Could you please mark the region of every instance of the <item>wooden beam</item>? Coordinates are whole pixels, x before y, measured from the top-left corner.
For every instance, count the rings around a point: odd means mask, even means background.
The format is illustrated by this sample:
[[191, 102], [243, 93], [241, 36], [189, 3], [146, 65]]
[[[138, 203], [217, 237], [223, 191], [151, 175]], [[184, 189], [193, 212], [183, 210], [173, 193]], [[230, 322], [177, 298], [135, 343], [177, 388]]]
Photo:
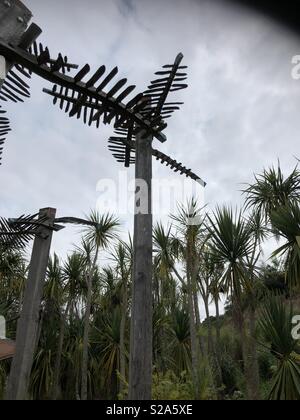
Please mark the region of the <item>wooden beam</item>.
[[39, 317], [44, 284], [49, 257], [52, 235], [52, 231], [55, 221], [56, 209], [47, 208], [40, 210], [39, 219], [43, 219], [43, 225], [39, 228], [34, 242], [28, 277], [25, 292], [21, 316], [17, 326], [16, 353], [12, 365], [7, 387], [6, 396], [6, 400], [26, 400], [28, 397], [28, 389], [31, 371], [38, 339]]

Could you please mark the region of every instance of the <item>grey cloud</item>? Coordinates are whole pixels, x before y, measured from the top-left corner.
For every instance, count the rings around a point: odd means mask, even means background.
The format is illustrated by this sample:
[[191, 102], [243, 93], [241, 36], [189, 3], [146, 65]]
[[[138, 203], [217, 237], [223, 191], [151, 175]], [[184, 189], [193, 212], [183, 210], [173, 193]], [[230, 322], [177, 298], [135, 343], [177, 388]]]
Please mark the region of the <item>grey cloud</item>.
[[[128, 77], [129, 82], [136, 84], [138, 92], [144, 90], [154, 73], [162, 65], [173, 60], [176, 54], [182, 51], [189, 66], [189, 89], [177, 96], [186, 103], [172, 119], [166, 132], [169, 141], [164, 145], [156, 145], [192, 169], [208, 182], [205, 196], [211, 207], [218, 203], [241, 204], [241, 183], [251, 181], [254, 173], [272, 164], [280, 157], [286, 172], [296, 163], [293, 157], [297, 152], [298, 135], [300, 127], [298, 112], [300, 101], [300, 83], [291, 79], [291, 57], [300, 52], [299, 40], [266, 18], [240, 8], [231, 8], [221, 1], [171, 0], [158, 1], [134, 0], [75, 0], [45, 1], [29, 0], [25, 3], [33, 10], [35, 21], [43, 27], [42, 39], [54, 53], [61, 51], [80, 64], [88, 62], [95, 68], [104, 63], [110, 68], [119, 65], [120, 77]], [[2, 182], [0, 208], [1, 216], [12, 216], [34, 211], [43, 206], [57, 206], [60, 215], [82, 215], [95, 206], [98, 195], [96, 191], [97, 181], [102, 178], [118, 179], [119, 166], [113, 159], [107, 149], [107, 140], [112, 132], [112, 127], [102, 127], [98, 130], [86, 127], [79, 121], [67, 118], [61, 111], [51, 105], [51, 100], [40, 91], [48, 84], [34, 77], [32, 84], [32, 98], [28, 103], [8, 106], [14, 130], [9, 139], [0, 173]], [[68, 228], [62, 235], [56, 235], [54, 247], [61, 255], [65, 255], [79, 234]], [[155, 162], [154, 177], [178, 176]], [[124, 230], [132, 227], [132, 218], [128, 217], [124, 222]]]

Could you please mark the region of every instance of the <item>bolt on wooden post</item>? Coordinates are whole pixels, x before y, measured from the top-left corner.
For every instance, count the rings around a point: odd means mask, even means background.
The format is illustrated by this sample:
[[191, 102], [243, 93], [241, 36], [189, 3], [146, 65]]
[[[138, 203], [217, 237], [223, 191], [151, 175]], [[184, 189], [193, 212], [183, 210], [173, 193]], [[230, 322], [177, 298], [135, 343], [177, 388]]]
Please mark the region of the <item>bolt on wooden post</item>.
[[29, 271], [24, 297], [22, 312], [18, 324], [17, 331], [15, 355], [13, 359], [12, 365], [7, 387], [6, 400], [26, 400], [28, 397], [28, 389], [31, 371], [35, 352], [37, 344], [37, 338], [39, 323], [39, 317], [44, 285], [49, 258], [54, 223], [55, 221], [56, 210], [51, 208], [46, 208], [39, 211], [39, 220], [42, 220], [42, 224], [39, 228], [35, 237]]
[[136, 184], [134, 236], [133, 300], [132, 304], [130, 366], [129, 383], [129, 400], [150, 400], [152, 392], [152, 227], [153, 223], [152, 216], [152, 137], [143, 138], [143, 134], [138, 134], [136, 140]]

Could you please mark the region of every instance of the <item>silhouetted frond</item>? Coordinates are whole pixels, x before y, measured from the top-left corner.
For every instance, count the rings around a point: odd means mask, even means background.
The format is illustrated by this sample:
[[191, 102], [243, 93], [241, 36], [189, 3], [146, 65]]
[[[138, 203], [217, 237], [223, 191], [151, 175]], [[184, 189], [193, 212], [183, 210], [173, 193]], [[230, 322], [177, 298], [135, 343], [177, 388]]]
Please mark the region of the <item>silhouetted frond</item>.
[[6, 112], [0, 107], [0, 166], [1, 164], [2, 155], [3, 151], [3, 147], [6, 139], [7, 134], [11, 131], [9, 119], [5, 116]]

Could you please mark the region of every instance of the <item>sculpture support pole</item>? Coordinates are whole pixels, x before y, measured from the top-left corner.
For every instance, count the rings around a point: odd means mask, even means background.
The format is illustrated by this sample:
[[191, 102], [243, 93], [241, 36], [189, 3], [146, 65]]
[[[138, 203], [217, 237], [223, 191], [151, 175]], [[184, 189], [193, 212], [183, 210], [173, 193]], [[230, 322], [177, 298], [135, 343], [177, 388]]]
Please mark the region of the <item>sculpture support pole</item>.
[[13, 360], [6, 393], [6, 400], [26, 400], [28, 397], [28, 388], [33, 361], [37, 344], [37, 336], [39, 324], [39, 317], [45, 279], [49, 258], [52, 236], [52, 228], [54, 224], [56, 212], [55, 209], [48, 208], [40, 210], [39, 219], [42, 220], [43, 226], [39, 227], [38, 232], [35, 237], [29, 271], [24, 297], [22, 312], [18, 324], [16, 342], [16, 352]]
[[131, 323], [131, 337], [129, 387], [129, 400], [151, 400], [152, 388], [152, 287], [152, 227], [153, 223], [152, 212], [152, 137], [143, 138], [142, 134], [137, 135], [136, 142], [136, 186], [135, 209], [134, 234], [134, 256], [133, 279], [133, 289]]
[[[0, 38], [7, 42], [17, 46], [21, 40], [28, 25], [32, 16], [31, 12], [21, 1], [17, 0], [11, 0], [9, 1], [2, 1], [0, 5]], [[0, 56], [0, 88], [5, 78], [7, 73], [12, 65], [11, 63], [7, 63], [4, 57]]]
[[5, 78], [7, 74], [7, 67], [5, 58], [2, 56], [0, 56], [0, 89]]

